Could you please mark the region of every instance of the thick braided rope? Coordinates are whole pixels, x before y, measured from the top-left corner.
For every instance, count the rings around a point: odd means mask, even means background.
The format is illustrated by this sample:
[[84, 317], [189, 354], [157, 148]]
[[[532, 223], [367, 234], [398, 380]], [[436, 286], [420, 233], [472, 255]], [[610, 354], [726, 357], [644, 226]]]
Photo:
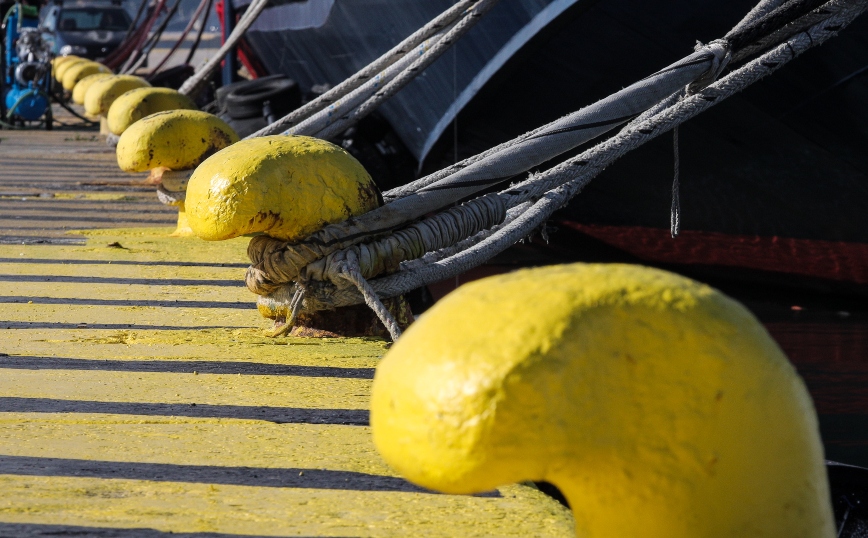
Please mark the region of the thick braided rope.
[[456, 244], [504, 221], [507, 211], [502, 197], [492, 195], [478, 198], [460, 207], [456, 207], [394, 233], [379, 241], [354, 246], [334, 253], [306, 267], [302, 276], [306, 281], [320, 281], [329, 280], [334, 284], [340, 273], [339, 266], [352, 251], [358, 261], [362, 276], [368, 278], [398, 270], [402, 262], [419, 258], [429, 252], [433, 252]]
[[363, 298], [368, 307], [372, 309], [387, 329], [393, 341], [395, 341], [401, 336], [402, 332], [394, 318], [370, 285], [362, 275], [359, 266], [358, 261], [355, 257], [354, 253], [348, 251], [346, 260], [341, 269], [340, 275], [354, 284]]
[[630, 120], [677, 90], [709, 72], [718, 73], [728, 51], [718, 43], [713, 44], [617, 93], [549, 125], [548, 129], [539, 131], [501, 152], [493, 154], [415, 192], [362, 215], [337, 224], [328, 225], [297, 244], [277, 243], [273, 240], [253, 238], [247, 250], [255, 266], [266, 256], [274, 262], [262, 267], [274, 284], [286, 283], [296, 278], [303, 267], [330, 253], [399, 228], [429, 212], [438, 210], [487, 187], [505, 180], [546, 161]]
[[739, 50], [751, 44], [795, 20], [809, 13], [815, 9], [828, 2], [828, 0], [790, 0], [755, 20], [751, 20], [740, 27], [735, 28], [726, 35], [725, 39], [730, 42], [734, 50]]
[[742, 30], [750, 26], [776, 9], [789, 0], [762, 0], [730, 31], [728, 35]]
[[465, 14], [469, 8], [481, 0], [461, 0], [405, 39], [400, 43], [344, 81], [317, 98], [262, 129], [245, 138], [252, 138], [277, 134], [295, 125], [306, 118], [330, 105], [361, 86], [412, 51], [421, 44]]
[[784, 41], [792, 36], [826, 20], [830, 15], [843, 9], [849, 4], [849, 0], [831, 1], [779, 29], [736, 52], [733, 56], [733, 62], [739, 62], [749, 57], [762, 52]]
[[[489, 11], [501, 0], [482, 0], [469, 10], [467, 15], [459, 21], [415, 61], [381, 89], [353, 110], [349, 110], [337, 120], [313, 135], [319, 138], [329, 139], [347, 129], [375, 110], [381, 103], [402, 89], [413, 80], [464, 35]], [[293, 128], [286, 134], [297, 134]]]
[[[572, 159], [537, 177], [539, 183], [534, 190], [551, 186], [529, 210], [479, 243], [453, 256], [417, 269], [403, 271], [368, 282], [380, 297], [390, 297], [402, 294], [429, 283], [450, 278], [484, 262], [526, 236], [539, 226], [556, 210], [562, 206], [607, 166], [628, 152], [695, 116], [775, 71], [807, 50], [824, 42], [834, 36], [868, 8], [868, 0], [850, 1], [848, 6], [821, 23], [795, 36], [725, 77], [648, 119], [628, 125], [619, 134]], [[334, 307], [361, 303], [361, 298], [350, 290], [337, 290], [331, 286], [320, 284], [313, 288], [312, 304], [324, 299]]]
[[[362, 268], [366, 277], [396, 270], [401, 262], [419, 257], [428, 252], [440, 249], [474, 235], [503, 221], [506, 215], [505, 198], [493, 195], [478, 198], [423, 220], [378, 242], [352, 247], [362, 261]], [[334, 275], [333, 264], [341, 251], [327, 255], [312, 263], [302, 267], [293, 265], [292, 258], [285, 258], [286, 251], [281, 248], [285, 243], [263, 235], [252, 238], [248, 250], [252, 263], [244, 277], [250, 291], [260, 295], [269, 295], [282, 285], [299, 279], [324, 280]], [[288, 266], [291, 272], [285, 272]]]
[[[416, 63], [417, 58], [425, 55], [439, 44], [444, 38], [450, 27], [446, 28], [415, 47], [415, 49], [370, 79], [359, 87], [316, 112], [303, 119], [299, 120], [297, 124], [287, 129], [283, 134], [305, 135], [325, 139], [330, 138], [319, 134], [338, 124], [343, 126], [345, 118], [379, 91], [382, 87], [395, 79]], [[338, 134], [347, 128], [341, 128]]]
[[179, 92], [194, 99], [202, 89], [206, 81], [219, 66], [225, 56], [237, 43], [261, 13], [268, 4], [268, 0], [253, 0], [223, 44], [218, 50], [193, 76], [186, 80], [179, 90]]

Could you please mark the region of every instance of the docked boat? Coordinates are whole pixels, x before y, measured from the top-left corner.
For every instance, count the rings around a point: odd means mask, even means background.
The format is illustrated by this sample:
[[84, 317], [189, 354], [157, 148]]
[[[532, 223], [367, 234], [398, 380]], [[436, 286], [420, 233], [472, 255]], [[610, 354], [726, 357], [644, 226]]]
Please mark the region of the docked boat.
[[[868, 284], [868, 161], [864, 149], [868, 140], [867, 20], [857, 20], [846, 33], [680, 128], [681, 236], [670, 238], [670, 207], [674, 157], [672, 138], [666, 135], [631, 153], [606, 171], [554, 219], [561, 233], [552, 234], [549, 246], [538, 245], [512, 257], [534, 265], [553, 258], [635, 259], [658, 264], [727, 271], [756, 280], [786, 278], [798, 284], [864, 290]], [[368, 136], [373, 172], [384, 189], [410, 181], [419, 170], [434, 170], [512, 138], [588, 104], [678, 59], [699, 40], [705, 42], [721, 37], [755, 4], [750, 0], [678, 4], [621, 0], [537, 0], [500, 3], [450, 51], [380, 109], [385, 123], [344, 138], [344, 145], [365, 154], [361, 139]], [[340, 82], [451, 4], [446, 0], [420, 3], [404, 0], [358, 2], [308, 1], [271, 4], [253, 25], [245, 38], [268, 74], [285, 74], [297, 81], [305, 93]], [[248, 0], [238, 0], [236, 9], [242, 10]]]

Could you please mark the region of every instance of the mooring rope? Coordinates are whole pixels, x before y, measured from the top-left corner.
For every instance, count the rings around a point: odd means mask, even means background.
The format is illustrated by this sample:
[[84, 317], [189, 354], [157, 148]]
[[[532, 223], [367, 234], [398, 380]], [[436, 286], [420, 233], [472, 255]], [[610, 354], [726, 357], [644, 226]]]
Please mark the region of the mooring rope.
[[[270, 279], [275, 284], [282, 284], [292, 280], [303, 267], [337, 250], [395, 230], [428, 212], [438, 210], [485, 188], [504, 181], [632, 119], [687, 84], [698, 87], [715, 78], [726, 64], [731, 53], [726, 41], [717, 41], [703, 46], [686, 58], [609, 97], [508, 144], [467, 165], [451, 167], [454, 173], [434, 178], [424, 186], [391, 201], [385, 205], [363, 215], [337, 224], [329, 225], [297, 244], [269, 244], [268, 250], [272, 254], [279, 251], [283, 267], [280, 277]], [[803, 13], [804, 6], [817, 0], [799, 0], [780, 7], [759, 19], [755, 26], [773, 31], [777, 29], [769, 24], [770, 19], [781, 25], [789, 23], [780, 17], [779, 9], [790, 9], [797, 4], [801, 8], [795, 13]], [[741, 31], [740, 35], [756, 35], [755, 27], [750, 26]], [[252, 243], [249, 252], [256, 265], [256, 244]]]
[[[413, 63], [388, 82], [379, 90], [358, 106], [342, 115], [339, 120], [332, 123], [314, 135], [319, 138], [328, 139], [344, 131], [368, 115], [384, 101], [402, 89], [444, 53], [476, 24], [476, 23], [501, 0], [482, 0], [468, 10], [466, 15], [444, 33], [429, 49], [424, 51]], [[286, 134], [301, 134], [294, 129], [290, 129]]]
[[311, 115], [331, 105], [380, 74], [390, 66], [414, 51], [426, 41], [460, 18], [466, 16], [469, 9], [481, 0], [461, 0], [372, 62], [344, 81], [312, 101], [281, 118], [268, 126], [246, 137], [251, 138], [276, 134], [294, 126]]
[[[371, 289], [381, 298], [397, 296], [429, 283], [449, 278], [478, 265], [532, 233], [557, 209], [562, 206], [607, 166], [628, 152], [697, 115], [781, 67], [807, 50], [824, 42], [835, 35], [866, 9], [868, 0], [830, 3], [842, 6], [824, 21], [789, 39], [742, 67], [701, 89], [685, 96], [652, 115], [643, 114], [611, 138], [553, 168], [499, 194], [510, 200], [510, 206], [519, 201], [527, 206], [516, 218], [466, 249], [431, 263], [405, 265], [394, 273], [367, 282]], [[337, 289], [329, 280], [309, 283], [304, 309], [344, 306], [361, 303], [364, 299], [357, 290], [350, 288]], [[526, 203], [531, 198], [537, 198], [530, 204]]]

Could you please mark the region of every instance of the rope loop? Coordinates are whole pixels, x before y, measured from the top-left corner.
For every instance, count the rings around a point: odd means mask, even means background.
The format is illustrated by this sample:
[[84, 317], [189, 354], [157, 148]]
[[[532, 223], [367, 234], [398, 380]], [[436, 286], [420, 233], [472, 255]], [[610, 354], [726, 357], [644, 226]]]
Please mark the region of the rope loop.
[[687, 86], [687, 94], [693, 94], [716, 81], [723, 72], [732, 59], [732, 47], [727, 39], [717, 39], [705, 45], [697, 41], [695, 48], [696, 52], [706, 51], [711, 53], [712, 57], [712, 62], [709, 70], [703, 75], [692, 83]]

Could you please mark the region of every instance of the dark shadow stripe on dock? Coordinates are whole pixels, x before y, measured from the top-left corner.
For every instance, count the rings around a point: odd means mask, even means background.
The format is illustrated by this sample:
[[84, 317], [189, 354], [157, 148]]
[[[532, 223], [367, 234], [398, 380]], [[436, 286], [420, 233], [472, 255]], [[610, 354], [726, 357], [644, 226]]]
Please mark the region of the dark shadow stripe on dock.
[[[119, 528], [64, 525], [55, 525], [36, 523], [10, 523], [0, 522], [0, 538], [76, 537], [113, 538], [266, 538], [265, 535], [243, 535], [207, 532], [166, 532], [148, 528]], [[310, 535], [308, 538], [317, 538]], [[306, 538], [302, 536], [296, 538]]]
[[141, 307], [180, 308], [203, 308], [226, 309], [255, 310], [257, 306], [252, 302], [227, 302], [205, 301], [163, 300], [120, 300], [85, 298], [67, 298], [24, 296], [0, 296], [0, 303], [15, 304], [25, 304], [31, 302], [35, 304], [66, 305], [130, 307], [134, 306]]
[[[35, 182], [16, 177], [14, 180], [3, 182], [5, 188], [16, 189], [37, 188], [43, 191], [54, 191], [67, 192], [73, 190], [80, 192], [110, 192], [125, 193], [129, 192], [144, 193], [148, 192], [152, 194], [155, 190], [153, 186], [138, 186], [132, 185], [128, 186], [114, 185], [94, 185], [84, 184], [75, 181], [59, 182], [56, 180], [50, 180], [43, 182]], [[77, 175], [77, 177], [86, 177], [86, 175]]]
[[[376, 475], [358, 472], [302, 468], [277, 468], [235, 467], [104, 461], [0, 455], [0, 474], [34, 476], [137, 480], [261, 487], [320, 489], [351, 491], [378, 491], [389, 492], [436, 493], [416, 486], [399, 477]], [[498, 492], [490, 492], [487, 496], [499, 496]]]
[[35, 398], [0, 397], [0, 412], [29, 413], [70, 413], [132, 415], [143, 416], [242, 419], [259, 420], [276, 423], [349, 425], [366, 426], [369, 422], [369, 411], [364, 409], [322, 409], [257, 406], [195, 404], [179, 404], [126, 402], [108, 402]]
[[244, 287], [244, 282], [240, 279], [227, 280], [213, 279], [162, 279], [106, 277], [69, 276], [47, 275], [0, 275], [0, 282], [77, 283], [92, 285], [97, 284], [149, 285], [158, 286], [210, 286], [233, 287]]
[[174, 224], [177, 219], [173, 219], [171, 214], [166, 213], [164, 218], [154, 218], [148, 219], [123, 216], [119, 216], [115, 218], [109, 217], [96, 217], [84, 216], [76, 214], [63, 215], [39, 216], [23, 216], [12, 217], [6, 216], [0, 218], [0, 222], [6, 221], [19, 222], [38, 222], [42, 221], [47, 222], [56, 222], [60, 221], [67, 222], [106, 223], [126, 222], [140, 224], [161, 225]]
[[20, 193], [0, 192], [0, 208], [14, 208], [29, 207], [44, 210], [50, 207], [59, 207], [68, 208], [83, 206], [90, 206], [96, 209], [104, 207], [115, 207], [128, 210], [151, 212], [167, 212], [172, 210], [168, 209], [155, 207], [154, 200], [149, 196], [143, 196], [134, 198], [116, 199], [58, 198], [60, 197], [46, 198], [42, 197], [39, 192]]
[[[0, 244], [13, 245], [49, 244], [54, 245], [86, 245], [87, 238], [77, 237], [50, 237], [28, 236], [18, 236], [0, 235]], [[44, 229], [38, 229], [41, 231], [49, 231]]]
[[55, 370], [73, 370], [166, 373], [190, 373], [230, 375], [262, 375], [359, 379], [373, 379], [375, 368], [355, 368], [320, 366], [287, 365], [233, 361], [152, 360], [105, 360], [23, 356], [0, 356], [0, 369]]
[[222, 325], [206, 326], [180, 326], [135, 324], [73, 323], [45, 322], [11, 321], [0, 320], [0, 329], [35, 329], [58, 330], [74, 329], [91, 330], [135, 330], [178, 331], [207, 330], [246, 329], [253, 329], [253, 326]]
[[[176, 215], [178, 210], [153, 208], [153, 204], [111, 204], [68, 205], [67, 201], [51, 202], [40, 201], [30, 202], [19, 201], [11, 203], [4, 203], [0, 198], [0, 209], [7, 218], [12, 218], [19, 215], [25, 218], [39, 219], [43, 217], [42, 213], [51, 213], [52, 216], [68, 214], [77, 215], [93, 213], [105, 216], [107, 214], [130, 215], [146, 215], [167, 216]], [[143, 207], [134, 207], [139, 205]], [[21, 220], [16, 218], [12, 220]]]
[[189, 267], [214, 267], [237, 268], [245, 269], [250, 265], [247, 263], [221, 263], [170, 261], [140, 261], [122, 260], [118, 261], [112, 260], [89, 260], [69, 259], [65, 260], [49, 259], [5, 258], [0, 258], [0, 263], [40, 264], [59, 265], [120, 265], [143, 266], [166, 266]]

